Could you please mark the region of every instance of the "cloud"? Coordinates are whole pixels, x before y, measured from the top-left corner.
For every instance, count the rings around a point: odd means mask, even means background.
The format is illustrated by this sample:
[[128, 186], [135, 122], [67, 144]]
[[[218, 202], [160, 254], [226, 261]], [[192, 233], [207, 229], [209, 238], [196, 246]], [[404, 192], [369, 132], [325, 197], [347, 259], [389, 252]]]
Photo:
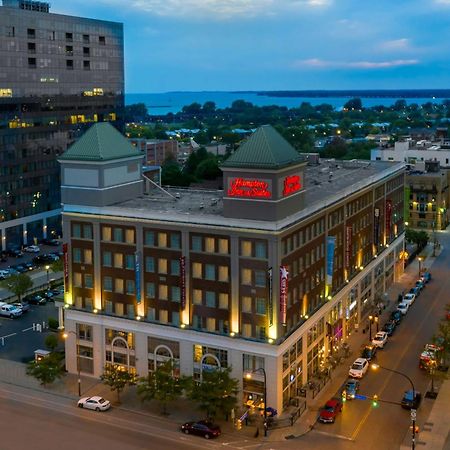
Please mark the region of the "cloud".
[[449, 5], [450, 7], [450, 0], [435, 0], [435, 3], [445, 5]]
[[410, 43], [409, 39], [405, 38], [401, 38], [401, 39], [392, 40], [383, 42], [379, 45], [380, 49], [388, 51], [409, 50], [410, 48]]
[[419, 64], [418, 59], [409, 59], [407, 60], [401, 59], [385, 61], [356, 61], [350, 62], [334, 61], [330, 61], [313, 58], [312, 59], [300, 60], [294, 62], [293, 66], [297, 68], [305, 67], [316, 68], [344, 68], [366, 69], [370, 70], [375, 69], [392, 68], [406, 66], [410, 66]]
[[[328, 6], [332, 4], [333, 0], [130, 0], [128, 5], [133, 8], [143, 12], [147, 12], [155, 15], [177, 17], [183, 16], [198, 17], [208, 16], [208, 20], [220, 20], [238, 16], [252, 17], [260, 15], [273, 15], [288, 10], [294, 10], [315, 9]], [[104, 3], [110, 4], [123, 5], [122, 1], [118, 0], [103, 0]]]

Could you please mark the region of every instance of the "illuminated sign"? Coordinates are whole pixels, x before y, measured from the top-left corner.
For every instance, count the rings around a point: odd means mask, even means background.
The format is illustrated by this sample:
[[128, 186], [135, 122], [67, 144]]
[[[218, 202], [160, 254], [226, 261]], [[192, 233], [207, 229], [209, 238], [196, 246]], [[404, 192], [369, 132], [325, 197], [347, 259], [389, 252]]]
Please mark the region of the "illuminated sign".
[[380, 215], [380, 210], [379, 208], [375, 208], [374, 211], [374, 243], [377, 247], [379, 243], [379, 235]]
[[135, 259], [135, 282], [136, 300], [137, 304], [141, 304], [141, 259], [140, 252], [136, 251], [134, 255]]
[[180, 280], [181, 300], [181, 309], [184, 310], [186, 306], [186, 278], [185, 261], [185, 257], [183, 256], [181, 257], [180, 258]]
[[273, 326], [273, 269], [269, 267], [268, 272], [269, 293], [268, 309], [269, 317], [269, 326]]
[[63, 268], [64, 280], [65, 292], [69, 292], [69, 270], [68, 249], [68, 244], [64, 242], [63, 247]]
[[228, 196], [233, 197], [263, 198], [270, 198], [272, 194], [269, 188], [269, 183], [266, 181], [254, 179], [235, 178], [231, 180], [229, 189], [228, 190]]
[[284, 178], [284, 183], [283, 196], [287, 196], [300, 190], [301, 189], [300, 176], [298, 175], [294, 175], [292, 176], [288, 176]]
[[352, 252], [352, 226], [346, 226], [346, 244], [345, 259], [345, 263], [346, 269], [350, 267]]
[[389, 242], [389, 238], [391, 234], [392, 213], [392, 201], [388, 199], [386, 201], [386, 219], [385, 217], [386, 223], [386, 231], [387, 239]]
[[288, 282], [288, 277], [289, 273], [286, 266], [280, 266], [280, 309], [281, 319], [282, 325], [286, 325], [287, 305]]

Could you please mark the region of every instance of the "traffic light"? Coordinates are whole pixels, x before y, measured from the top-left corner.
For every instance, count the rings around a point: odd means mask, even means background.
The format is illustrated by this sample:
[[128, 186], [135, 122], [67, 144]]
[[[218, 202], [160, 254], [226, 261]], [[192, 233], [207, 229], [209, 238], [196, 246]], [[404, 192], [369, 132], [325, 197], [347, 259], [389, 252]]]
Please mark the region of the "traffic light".
[[372, 399], [372, 406], [374, 407], [378, 407], [378, 395], [374, 395]]

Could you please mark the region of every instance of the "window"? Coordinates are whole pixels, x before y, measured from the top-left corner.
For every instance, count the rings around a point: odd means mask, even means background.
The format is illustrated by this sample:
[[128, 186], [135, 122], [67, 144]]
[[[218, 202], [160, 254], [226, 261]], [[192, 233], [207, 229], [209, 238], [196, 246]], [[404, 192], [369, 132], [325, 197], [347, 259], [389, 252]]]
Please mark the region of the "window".
[[105, 291], [112, 292], [113, 283], [112, 282], [112, 277], [106, 276], [103, 279], [103, 290]]
[[88, 47], [83, 47], [83, 56], [88, 56], [89, 58], [90, 54], [90, 48]]
[[206, 306], [214, 308], [216, 308], [216, 293], [212, 291], [206, 291], [205, 294], [205, 298]]
[[111, 227], [103, 227], [102, 230], [102, 240], [105, 241], [111, 241], [112, 239], [111, 240], [112, 235], [112, 231]]
[[246, 285], [251, 285], [252, 283], [252, 273], [250, 269], [242, 269], [241, 271], [241, 275], [242, 281], [241, 279], [241, 284]]
[[73, 285], [76, 287], [82, 287], [82, 274], [80, 273], [74, 272], [73, 275]]
[[228, 309], [229, 307], [229, 298], [228, 293], [219, 293], [219, 308], [222, 309]]
[[180, 302], [181, 294], [180, 288], [176, 286], [172, 286], [171, 289], [171, 300], [174, 302]]
[[227, 254], [229, 253], [228, 244], [228, 239], [221, 239], [223, 238], [219, 239], [219, 253], [222, 254]]
[[134, 318], [135, 316], [135, 308], [133, 304], [127, 304], [127, 316], [131, 318]]
[[112, 253], [108, 251], [104, 251], [103, 254], [103, 266], [107, 267], [111, 267], [112, 265]]
[[31, 39], [34, 39], [36, 37], [36, 33], [35, 29], [29, 28], [27, 30], [27, 37]]
[[105, 45], [106, 43], [106, 41], [105, 36], [99, 36], [99, 45]]
[[116, 278], [115, 281], [115, 292], [123, 294], [124, 290], [124, 280], [119, 278]]
[[66, 68], [69, 70], [73, 70], [74, 66], [74, 61], [70, 59], [66, 60]]
[[135, 234], [134, 229], [126, 229], [125, 234], [125, 242], [129, 244], [134, 244], [135, 242]]
[[167, 233], [160, 232], [159, 234], [158, 232], [158, 246], [164, 248], [168, 247], [167, 246]]
[[266, 285], [266, 273], [265, 271], [257, 270], [255, 272], [255, 286], [261, 287], [265, 287]]
[[156, 320], [155, 319], [156, 313], [155, 308], [148, 308], [147, 316], [147, 320], [152, 321]]
[[206, 237], [205, 240], [205, 251], [210, 253], [214, 253], [215, 251], [215, 239], [211, 237]]
[[202, 291], [198, 289], [193, 289], [193, 304], [200, 305], [202, 304]]
[[89, 35], [85, 34], [83, 34], [83, 43], [88, 43], [90, 42], [90, 38]]
[[123, 268], [123, 254], [121, 253], [114, 253], [114, 267], [117, 268]]
[[123, 242], [123, 232], [122, 228], [114, 228], [114, 241], [117, 242]]
[[218, 277], [219, 281], [224, 282], [228, 282], [229, 280], [229, 273], [228, 266], [219, 266]]
[[163, 274], [167, 274], [168, 272], [168, 264], [167, 259], [163, 258], [159, 258], [158, 261], [158, 273]]
[[129, 270], [133, 270], [135, 269], [134, 258], [135, 260], [134, 255], [129, 254], [125, 256], [125, 268]]
[[73, 46], [69, 46], [69, 45], [65, 47], [65, 51], [67, 56], [73, 56]]
[[258, 258], [267, 258], [266, 243], [262, 242], [257, 242], [255, 245], [255, 257]]
[[246, 323], [245, 323], [243, 324], [242, 325], [242, 335], [245, 337], [251, 337], [252, 334], [251, 329], [251, 325]]
[[202, 251], [202, 238], [199, 236], [193, 236], [192, 239], [192, 250], [195, 251]]
[[92, 264], [92, 250], [90, 249], [85, 249], [84, 252], [84, 264]]
[[180, 317], [179, 312], [175, 311], [171, 312], [172, 318], [171, 322], [172, 324], [177, 326], [180, 325]]
[[81, 238], [81, 225], [79, 224], [73, 224], [72, 227], [72, 237], [75, 238]]
[[155, 272], [155, 262], [154, 257], [147, 256], [145, 259], [145, 271], [148, 272]]
[[205, 279], [214, 281], [216, 277], [215, 276], [215, 265], [211, 264], [205, 264]]
[[256, 338], [261, 340], [265, 340], [266, 338], [266, 327], [260, 326], [256, 326]]
[[173, 249], [178, 249], [181, 247], [180, 242], [180, 234], [176, 233], [171, 233], [170, 238], [170, 247]]
[[80, 339], [88, 341], [92, 341], [92, 326], [84, 324], [77, 323], [76, 325], [77, 331], [77, 337]]
[[206, 320], [206, 327], [208, 331], [212, 332], [216, 331], [216, 319], [214, 318], [209, 318], [209, 316]]
[[73, 33], [67, 33], [66, 31], [65, 35], [66, 41], [71, 42], [73, 41]]
[[117, 302], [114, 305], [115, 310], [115, 314], [121, 316], [123, 316], [124, 311], [124, 307], [123, 303]]
[[171, 274], [174, 275], [180, 275], [180, 261], [178, 260], [171, 260]]
[[195, 278], [202, 278], [202, 264], [197, 262], [194, 262], [192, 265], [192, 277]]
[[131, 295], [133, 295], [135, 292], [135, 284], [134, 280], [126, 280], [126, 294]]
[[31, 57], [33, 58], [28, 58], [28, 67], [31, 68], [36, 68], [36, 58]]
[[155, 298], [155, 283], [151, 282], [147, 282], [149, 283], [146, 283], [146, 296], [150, 298]]
[[241, 256], [247, 257], [251, 257], [252, 255], [252, 243], [249, 241], [241, 241]]
[[155, 235], [153, 231], [145, 231], [145, 245], [150, 246], [154, 246], [155, 239]]
[[159, 322], [164, 323], [168, 323], [168, 310], [161, 309], [160, 311], [159, 309]]
[[92, 239], [92, 226], [89, 224], [84, 224], [83, 227], [83, 238], [86, 239]]
[[166, 285], [160, 284], [159, 287], [159, 291], [158, 296], [159, 300], [168, 300], [168, 286]]
[[73, 262], [76, 263], [80, 263], [82, 262], [81, 253], [81, 249], [77, 248], [73, 248]]
[[33, 42], [29, 42], [27, 46], [28, 48], [28, 53], [34, 54], [35, 52], [36, 54], [36, 44]]
[[256, 298], [256, 313], [258, 314], [265, 315], [266, 313], [266, 299], [264, 298]]
[[251, 297], [247, 296], [243, 296], [242, 299], [242, 312], [246, 312], [248, 313], [252, 311], [252, 301]]
[[93, 288], [93, 276], [90, 274], [85, 274], [84, 279], [85, 287], [88, 288]]

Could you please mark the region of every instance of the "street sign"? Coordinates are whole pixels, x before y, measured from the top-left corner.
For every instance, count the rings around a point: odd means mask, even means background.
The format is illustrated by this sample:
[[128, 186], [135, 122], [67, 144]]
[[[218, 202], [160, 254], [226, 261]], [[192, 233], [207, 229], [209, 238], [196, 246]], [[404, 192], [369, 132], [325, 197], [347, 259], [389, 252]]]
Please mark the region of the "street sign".
[[411, 420], [416, 420], [416, 409], [411, 409]]
[[357, 399], [366, 400], [367, 398], [367, 396], [358, 394], [357, 395], [356, 393], [354, 398]]

